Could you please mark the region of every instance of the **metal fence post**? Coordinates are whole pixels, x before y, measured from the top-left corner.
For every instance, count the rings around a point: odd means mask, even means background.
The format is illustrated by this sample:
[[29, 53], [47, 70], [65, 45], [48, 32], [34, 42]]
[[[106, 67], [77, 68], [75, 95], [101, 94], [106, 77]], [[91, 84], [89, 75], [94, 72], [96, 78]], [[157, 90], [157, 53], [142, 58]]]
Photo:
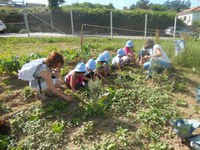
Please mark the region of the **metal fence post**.
[[113, 38], [113, 24], [112, 15], [112, 11], [110, 11], [110, 20], [111, 32], [111, 38]]
[[74, 36], [74, 30], [73, 19], [73, 15], [72, 10], [70, 10], [71, 22], [72, 34], [73, 38]]
[[147, 13], [145, 16], [145, 30], [144, 39], [146, 39], [147, 27]]
[[175, 16], [174, 27], [173, 39], [175, 39], [176, 35], [176, 28], [177, 16]]
[[50, 19], [52, 30], [54, 29], [53, 19], [52, 15], [52, 11], [50, 7]]
[[24, 19], [26, 28], [28, 35], [29, 38], [30, 36], [30, 32], [28, 22], [26, 9], [24, 9], [23, 14]]

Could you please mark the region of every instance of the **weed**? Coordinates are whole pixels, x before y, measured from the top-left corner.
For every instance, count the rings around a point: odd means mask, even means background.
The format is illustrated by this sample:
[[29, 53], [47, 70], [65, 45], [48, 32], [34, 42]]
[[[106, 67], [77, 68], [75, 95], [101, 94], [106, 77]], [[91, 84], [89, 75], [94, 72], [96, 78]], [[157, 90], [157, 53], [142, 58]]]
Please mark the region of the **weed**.
[[24, 97], [27, 98], [31, 97], [31, 95], [32, 97], [34, 93], [33, 92], [29, 86], [25, 86], [22, 92]]
[[183, 99], [179, 99], [181, 98], [177, 99], [176, 104], [178, 106], [183, 107], [187, 107], [188, 105], [187, 101]]

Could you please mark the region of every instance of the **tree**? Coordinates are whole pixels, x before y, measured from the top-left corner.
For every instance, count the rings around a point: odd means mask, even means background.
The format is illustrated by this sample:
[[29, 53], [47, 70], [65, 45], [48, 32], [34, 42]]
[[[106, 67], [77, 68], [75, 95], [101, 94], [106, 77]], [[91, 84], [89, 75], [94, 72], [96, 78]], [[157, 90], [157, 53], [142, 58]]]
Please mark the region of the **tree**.
[[131, 9], [136, 9], [137, 8], [135, 4], [133, 4], [128, 8]]
[[52, 8], [58, 7], [60, 5], [66, 2], [64, 1], [66, 0], [48, 0], [49, 4], [49, 7]]
[[167, 7], [161, 4], [150, 4], [148, 9], [156, 11], [167, 11]]
[[171, 1], [167, 0], [164, 4], [164, 6], [168, 7], [169, 9], [173, 9], [177, 11], [178, 12], [182, 11], [181, 10], [190, 8], [191, 4], [190, 0], [185, 1], [181, 0], [174, 0], [170, 2]]
[[136, 7], [143, 9], [147, 9], [148, 7], [149, 0], [140, 0], [136, 3]]

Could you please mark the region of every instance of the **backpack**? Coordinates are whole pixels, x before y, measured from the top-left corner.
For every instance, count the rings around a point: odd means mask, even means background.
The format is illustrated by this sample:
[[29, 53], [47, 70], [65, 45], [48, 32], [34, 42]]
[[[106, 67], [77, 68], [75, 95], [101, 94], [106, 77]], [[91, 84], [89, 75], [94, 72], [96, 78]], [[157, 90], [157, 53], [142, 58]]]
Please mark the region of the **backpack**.
[[43, 64], [42, 63], [45, 59], [46, 58], [43, 58], [39, 59], [33, 60], [28, 63], [24, 64], [21, 69], [21, 70], [18, 71], [18, 79], [20, 79], [26, 81], [31, 81], [35, 79], [33, 76], [33, 75], [37, 68], [39, 64]]

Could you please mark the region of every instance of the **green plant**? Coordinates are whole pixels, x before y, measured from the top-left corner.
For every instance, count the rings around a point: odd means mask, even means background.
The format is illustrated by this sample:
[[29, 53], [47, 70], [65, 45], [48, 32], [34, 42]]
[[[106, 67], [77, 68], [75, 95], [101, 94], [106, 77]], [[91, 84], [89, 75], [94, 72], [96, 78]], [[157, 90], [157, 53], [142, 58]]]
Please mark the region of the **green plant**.
[[126, 137], [128, 133], [128, 129], [126, 129], [120, 126], [117, 127], [116, 137], [119, 142], [123, 144], [123, 146], [127, 146], [127, 141]]
[[64, 131], [64, 121], [58, 122], [59, 121], [55, 121], [52, 125], [52, 131], [55, 133], [60, 133]]
[[153, 143], [149, 144], [150, 150], [167, 150], [168, 149], [168, 145], [167, 144], [163, 142], [158, 142], [160, 143]]
[[178, 106], [183, 107], [187, 107], [188, 105], [187, 101], [184, 99], [179, 99], [181, 98], [177, 99], [176, 104]]
[[103, 91], [102, 82], [101, 80], [97, 79], [93, 80], [90, 80], [88, 83], [88, 88], [90, 92], [90, 94], [92, 97], [96, 97], [98, 95]]
[[34, 94], [29, 86], [25, 86], [22, 92], [25, 98], [29, 98], [30, 97], [34, 95], [32, 94]]
[[91, 135], [93, 132], [94, 126], [94, 122], [92, 121], [87, 121], [89, 122], [84, 122], [80, 129], [84, 136], [85, 135]]

